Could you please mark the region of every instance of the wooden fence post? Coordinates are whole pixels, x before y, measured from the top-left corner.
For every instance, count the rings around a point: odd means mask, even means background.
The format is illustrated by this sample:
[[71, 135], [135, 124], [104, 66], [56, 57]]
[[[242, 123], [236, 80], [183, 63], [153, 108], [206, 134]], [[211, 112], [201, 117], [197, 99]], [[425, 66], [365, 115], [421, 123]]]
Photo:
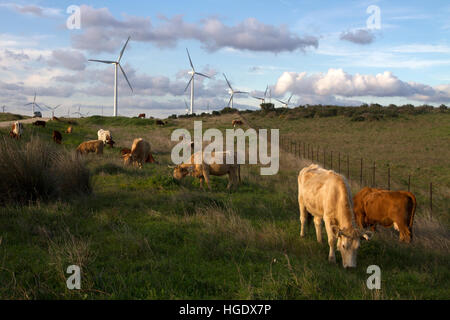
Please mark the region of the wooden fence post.
[[317, 163], [319, 163], [319, 149], [321, 148], [317, 147], [316, 158]]

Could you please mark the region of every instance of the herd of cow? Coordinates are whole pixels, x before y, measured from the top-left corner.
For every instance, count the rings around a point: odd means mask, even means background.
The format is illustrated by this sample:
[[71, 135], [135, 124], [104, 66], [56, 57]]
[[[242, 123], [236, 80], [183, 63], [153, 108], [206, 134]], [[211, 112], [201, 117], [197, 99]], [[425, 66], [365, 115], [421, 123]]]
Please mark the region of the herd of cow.
[[[324, 222], [329, 246], [329, 262], [335, 262], [335, 244], [337, 240], [337, 249], [341, 254], [343, 267], [356, 267], [356, 256], [361, 240], [370, 240], [378, 224], [387, 227], [393, 227], [399, 231], [399, 240], [409, 243], [412, 239], [412, 231], [416, 202], [415, 196], [411, 192], [403, 191], [392, 191], [365, 187], [353, 197], [347, 180], [344, 176], [333, 171], [324, 169], [315, 163], [299, 171], [298, 180], [298, 200], [300, 213], [301, 237], [305, 237], [305, 226], [308, 220], [313, 216], [317, 240], [322, 243], [322, 221]], [[208, 163], [203, 158], [202, 151], [192, 155], [188, 161], [175, 167], [173, 173], [175, 179], [180, 180], [189, 175], [199, 179], [202, 190], [204, 180], [211, 191], [210, 176], [221, 176], [228, 175], [229, 182], [227, 188], [237, 186], [240, 181], [240, 164], [226, 164], [224, 160], [222, 164]], [[125, 165], [134, 165], [142, 168], [145, 163], [155, 163], [149, 143], [141, 138], [134, 139], [131, 149], [125, 148], [120, 151]], [[112, 149], [115, 143], [109, 130], [99, 129], [98, 134], [98, 140], [82, 142], [75, 151], [80, 155], [89, 153], [102, 154], [104, 146], [109, 145]], [[23, 131], [23, 126], [19, 121], [12, 125], [10, 136], [19, 139]], [[62, 137], [61, 133], [53, 131], [54, 142], [61, 143]], [[72, 133], [73, 128], [69, 127], [66, 133]], [[243, 124], [232, 121], [233, 126]], [[33, 124], [45, 126], [45, 122]], [[213, 153], [212, 157], [220, 156]], [[371, 231], [365, 230], [371, 227]]]

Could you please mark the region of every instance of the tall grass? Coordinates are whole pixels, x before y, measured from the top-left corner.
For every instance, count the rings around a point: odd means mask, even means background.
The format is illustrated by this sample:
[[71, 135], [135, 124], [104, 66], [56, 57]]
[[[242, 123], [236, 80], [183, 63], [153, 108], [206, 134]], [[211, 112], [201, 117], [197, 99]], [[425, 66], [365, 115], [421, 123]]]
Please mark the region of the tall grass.
[[65, 197], [66, 195], [88, 193], [91, 191], [90, 180], [90, 174], [88, 170], [84, 165], [74, 154], [58, 149], [54, 146], [36, 137], [31, 137], [30, 141], [26, 142], [20, 141], [19, 142], [4, 138], [0, 140], [0, 202], [17, 202], [21, 203], [32, 202], [37, 200], [60, 199]]

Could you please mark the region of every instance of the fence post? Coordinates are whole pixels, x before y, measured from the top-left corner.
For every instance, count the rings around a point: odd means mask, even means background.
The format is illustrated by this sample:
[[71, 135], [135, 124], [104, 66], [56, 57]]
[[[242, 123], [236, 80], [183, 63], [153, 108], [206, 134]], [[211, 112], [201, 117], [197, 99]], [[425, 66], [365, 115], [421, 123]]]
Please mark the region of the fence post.
[[432, 182], [430, 182], [430, 219], [432, 219], [432, 212], [433, 208], [432, 205], [432, 194], [433, 196], [432, 189]]
[[306, 156], [306, 146], [304, 141], [303, 143], [303, 158], [306, 158], [305, 154]]
[[321, 148], [317, 147], [316, 158], [317, 163], [319, 163], [319, 149]]
[[388, 185], [387, 189], [390, 190], [390, 166], [388, 163]]
[[362, 188], [363, 182], [362, 184], [363, 180], [363, 158], [361, 158], [360, 163], [360, 185]]
[[372, 183], [372, 187], [374, 187], [375, 189], [376, 185], [376, 180], [375, 176], [376, 172], [376, 164], [374, 160], [373, 165], [373, 170]]

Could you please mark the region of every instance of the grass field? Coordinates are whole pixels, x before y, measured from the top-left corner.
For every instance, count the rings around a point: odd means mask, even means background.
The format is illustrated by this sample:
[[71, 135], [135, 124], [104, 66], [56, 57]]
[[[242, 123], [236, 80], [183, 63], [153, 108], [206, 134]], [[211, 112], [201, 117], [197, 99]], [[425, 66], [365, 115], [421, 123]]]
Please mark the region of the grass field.
[[[405, 173], [414, 172], [414, 187], [421, 192], [428, 180], [435, 182], [442, 199], [438, 199], [433, 220], [422, 204], [416, 214], [413, 244], [398, 243], [398, 235], [393, 230], [380, 230], [370, 242], [363, 243], [358, 253], [358, 267], [354, 270], [343, 270], [339, 253], [336, 264], [327, 263], [328, 245], [315, 242], [314, 226], [309, 226], [306, 239], [300, 239], [296, 177], [300, 169], [309, 163], [286, 152], [280, 155], [281, 169], [278, 175], [264, 178], [257, 174], [257, 168], [246, 166], [242, 169], [243, 181], [238, 190], [230, 193], [226, 189], [227, 179], [212, 177], [213, 192], [201, 191], [198, 182], [191, 178], [178, 182], [172, 178], [170, 169], [171, 131], [178, 127], [193, 129], [193, 119], [170, 119], [164, 128], [157, 127], [153, 120], [93, 117], [78, 120], [72, 135], [63, 135], [63, 148], [73, 151], [80, 142], [96, 138], [96, 131], [101, 128], [112, 130], [117, 148], [107, 149], [102, 157], [91, 155], [84, 160], [92, 175], [92, 194], [24, 205], [8, 204], [0, 209], [0, 298], [5, 299], [439, 299], [448, 299], [450, 295], [450, 243], [448, 202], [450, 186], [449, 159], [450, 123], [448, 114], [429, 114], [371, 122], [351, 122], [345, 117], [301, 119], [286, 119], [247, 113], [245, 117], [256, 127], [281, 128], [281, 134], [346, 153], [355, 158], [362, 157], [392, 163], [394, 183], [401, 186]], [[159, 165], [146, 165], [142, 170], [122, 166], [119, 153], [120, 147], [129, 147], [136, 136], [149, 140]], [[50, 142], [52, 130], [66, 131], [67, 123], [50, 121], [45, 129], [25, 125], [24, 142], [34, 134]], [[382, 273], [382, 290], [371, 291], [366, 288], [366, 267], [375, 264], [381, 267]], [[71, 291], [66, 288], [66, 267], [74, 264], [82, 267], [82, 289]], [[203, 121], [204, 128], [229, 128], [234, 115], [194, 118]], [[356, 181], [352, 181], [352, 192], [357, 192], [360, 187]], [[0, 129], [1, 136], [7, 134], [7, 129]]]

